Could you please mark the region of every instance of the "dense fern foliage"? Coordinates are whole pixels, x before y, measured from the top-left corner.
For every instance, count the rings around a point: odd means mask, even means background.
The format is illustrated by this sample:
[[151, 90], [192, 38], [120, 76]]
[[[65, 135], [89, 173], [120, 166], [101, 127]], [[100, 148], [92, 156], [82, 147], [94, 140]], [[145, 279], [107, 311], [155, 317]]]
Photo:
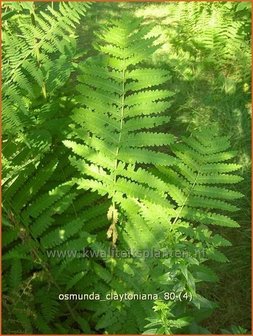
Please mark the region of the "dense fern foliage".
[[[206, 297], [203, 289], [211, 282], [213, 286], [218, 279], [212, 264], [228, 262], [225, 250], [232, 244], [227, 237], [228, 230], [237, 231], [240, 226], [235, 214], [239, 211], [238, 201], [244, 197], [239, 187], [243, 182], [242, 165], [238, 163], [236, 151], [232, 148], [229, 136], [224, 136], [215, 122], [190, 131], [176, 132], [173, 108], [177, 93], [172, 79], [175, 69], [152, 62], [164, 49], [162, 35], [157, 36], [156, 26], [128, 12], [119, 18], [112, 18], [96, 31], [93, 44], [87, 52], [77, 35], [97, 5], [78, 2], [46, 3], [16, 3], [6, 2], [3, 6], [3, 146], [2, 154], [3, 170], [2, 188], [3, 192], [3, 290], [4, 334], [145, 334], [206, 333], [202, 321], [212, 315], [217, 303]], [[215, 53], [222, 53], [222, 37], [217, 33], [218, 44], [214, 47], [206, 46]], [[178, 14], [185, 15], [185, 7], [180, 4]], [[209, 14], [203, 9], [199, 21]], [[201, 43], [208, 44], [200, 35]]]
[[[9, 275], [4, 279], [3, 294], [6, 317], [4, 323], [4, 329], [9, 333], [32, 333], [35, 327], [39, 332], [50, 333], [48, 322], [55, 316], [56, 300], [49, 296], [49, 300], [45, 299], [46, 286], [42, 301], [40, 299], [43, 289], [39, 291], [37, 286], [32, 287], [33, 281], [37, 282], [41, 273], [41, 281], [52, 278], [47, 267], [47, 261], [44, 248], [41, 250], [40, 240], [48, 227], [59, 224], [57, 217], [69, 207], [76, 195], [68, 181], [70, 171], [66, 171], [66, 157], [61, 143], [68, 123], [68, 110], [73, 106], [67, 92], [71, 74], [74, 68], [74, 60], [77, 55], [75, 29], [86, 9], [87, 4], [71, 3], [48, 4], [22, 3], [10, 3], [6, 2], [3, 7], [3, 111], [2, 115], [3, 125], [3, 149], [2, 153], [3, 171], [3, 247], [5, 264], [2, 269]], [[42, 308], [46, 315], [38, 316]], [[61, 124], [61, 133], [55, 128]], [[9, 284], [9, 277], [13, 278]], [[38, 296], [33, 294], [38, 291]]]
[[33, 109], [37, 107], [35, 103], [41, 96], [48, 101], [55, 96], [55, 92], [65, 84], [71, 72], [72, 67], [67, 66], [71, 59], [75, 53], [75, 24], [79, 22], [81, 16], [85, 13], [87, 5], [78, 3], [59, 3], [59, 10], [55, 10], [50, 4], [39, 16], [37, 13], [41, 9], [35, 7], [35, 3], [23, 3], [5, 3], [5, 14], [3, 17], [3, 54], [4, 58], [3, 67], [3, 123], [4, 127], [8, 127], [8, 131], [14, 129], [19, 131], [31, 123], [37, 124], [36, 119], [41, 119], [36, 114], [29, 113], [29, 109]]

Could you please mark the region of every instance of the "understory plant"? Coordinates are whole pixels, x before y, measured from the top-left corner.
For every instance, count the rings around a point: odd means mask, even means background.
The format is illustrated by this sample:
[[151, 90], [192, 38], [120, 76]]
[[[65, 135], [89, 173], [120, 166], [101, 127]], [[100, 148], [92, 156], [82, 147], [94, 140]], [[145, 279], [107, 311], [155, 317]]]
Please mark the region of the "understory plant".
[[[4, 60], [5, 73], [3, 87], [6, 126], [3, 141], [3, 269], [5, 276], [3, 291], [5, 321], [8, 332], [132, 334], [147, 333], [160, 334], [201, 332], [201, 321], [211, 314], [216, 304], [200, 294], [203, 283], [217, 281], [217, 277], [210, 266], [211, 261], [227, 262], [223, 247], [230, 246], [230, 242], [222, 236], [221, 231], [240, 226], [232, 217], [237, 210], [236, 200], [243, 196], [236, 186], [243, 179], [237, 172], [242, 167], [235, 162], [236, 152], [231, 149], [229, 138], [221, 134], [215, 125], [209, 125], [183, 137], [173, 134], [173, 125], [170, 121], [174, 90], [168, 90], [171, 75], [166, 68], [150, 67], [147, 62], [161, 46], [152, 32], [152, 25], [143, 24], [142, 20], [127, 15], [119, 20], [113, 20], [99, 33], [93, 56], [80, 59], [77, 51], [75, 30], [90, 5], [68, 2], [53, 8], [47, 5], [39, 12], [33, 3], [7, 5], [6, 10], [12, 18], [4, 24]], [[60, 301], [60, 294], [100, 294], [99, 300]], [[10, 34], [18, 22], [20, 29], [19, 33], [27, 38], [14, 37]], [[17, 51], [24, 43], [27, 49], [17, 58]], [[124, 300], [119, 299], [120, 294], [127, 294]], [[19, 10], [25, 10], [25, 15], [20, 16]]]

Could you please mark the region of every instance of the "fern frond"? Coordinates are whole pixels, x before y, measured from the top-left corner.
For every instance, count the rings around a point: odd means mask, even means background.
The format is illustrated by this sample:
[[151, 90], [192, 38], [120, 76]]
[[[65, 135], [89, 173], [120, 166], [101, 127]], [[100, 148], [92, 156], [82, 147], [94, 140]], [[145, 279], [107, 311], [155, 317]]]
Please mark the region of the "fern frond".
[[[199, 223], [233, 227], [240, 226], [233, 220], [222, 213], [236, 212], [238, 208], [229, 202], [243, 196], [238, 192], [233, 190], [227, 189], [227, 185], [232, 185], [242, 181], [242, 177], [234, 174], [229, 173], [239, 170], [242, 166], [232, 163], [223, 163], [232, 158], [227, 151], [230, 145], [228, 138], [224, 137], [220, 140], [216, 133], [209, 130], [199, 131], [189, 138], [185, 138], [183, 144], [172, 144], [172, 150], [180, 161], [179, 163], [175, 165], [174, 171], [159, 168], [160, 172], [159, 177], [163, 176], [170, 181], [170, 186], [168, 192], [172, 199], [176, 202], [178, 207], [176, 219], [183, 219]], [[219, 161], [217, 164], [217, 155], [219, 155]]]
[[[154, 45], [155, 38], [147, 37], [150, 27], [142, 25], [139, 19], [129, 21], [129, 17], [116, 22], [100, 35], [101, 41], [97, 48], [103, 57], [95, 57], [80, 66], [81, 74], [77, 77], [81, 83], [77, 87], [80, 94], [76, 99], [82, 106], [74, 110], [72, 118], [76, 125], [72, 128], [73, 140], [67, 140], [63, 143], [76, 154], [81, 157], [83, 161], [70, 158], [71, 163], [83, 174], [88, 178], [75, 180], [80, 188], [93, 191], [98, 191], [101, 196], [106, 195], [120, 206], [123, 197], [148, 200], [156, 204], [160, 203], [166, 206], [170, 206], [166, 199], [166, 195], [161, 193], [158, 186], [161, 182], [155, 187], [155, 181], [160, 182], [144, 169], [135, 171], [134, 166], [139, 163], [158, 165], [172, 165], [176, 160], [165, 152], [160, 151], [159, 146], [164, 148], [175, 141], [172, 135], [152, 131], [153, 127], [164, 125], [169, 119], [165, 116], [158, 116], [171, 105], [166, 99], [173, 95], [171, 91], [159, 89], [159, 85], [165, 83], [170, 77], [166, 70], [140, 67], [133, 70], [133, 65], [141, 64], [153, 51], [159, 47]], [[148, 175], [153, 182], [152, 188], [148, 188], [144, 180]], [[115, 31], [119, 34], [116, 38]], [[134, 30], [129, 29], [132, 25]]]

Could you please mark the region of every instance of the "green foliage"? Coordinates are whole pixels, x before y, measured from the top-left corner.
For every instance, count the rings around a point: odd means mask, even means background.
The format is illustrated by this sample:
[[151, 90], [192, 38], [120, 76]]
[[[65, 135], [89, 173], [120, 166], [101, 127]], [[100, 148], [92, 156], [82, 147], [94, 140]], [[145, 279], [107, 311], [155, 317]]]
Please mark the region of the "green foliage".
[[149, 329], [144, 332], [144, 334], [152, 335], [153, 334], [172, 334], [172, 332], [182, 328], [183, 327], [188, 325], [190, 321], [187, 321], [187, 318], [180, 318], [176, 319], [173, 317], [175, 317], [171, 312], [171, 306], [173, 306], [173, 302], [165, 303], [162, 301], [156, 301], [154, 306], [153, 309], [156, 314], [156, 317], [151, 319], [151, 318], [146, 319], [150, 322], [150, 323], [145, 326], [145, 328], [152, 328], [154, 329]]
[[235, 205], [230, 204], [227, 200], [233, 200], [244, 195], [229, 189], [222, 188], [223, 185], [235, 184], [242, 181], [242, 177], [229, 173], [238, 170], [242, 167], [237, 164], [226, 163], [234, 154], [230, 152], [226, 151], [230, 146], [227, 137], [218, 137], [214, 135], [215, 130], [206, 129], [200, 132], [195, 132], [194, 136], [187, 138], [183, 138], [184, 143], [176, 144], [172, 146], [172, 150], [180, 161], [176, 167], [176, 171], [167, 169], [163, 173], [166, 181], [171, 184], [171, 178], [175, 179], [176, 185], [172, 184], [169, 193], [172, 198], [176, 203], [179, 209], [176, 219], [191, 220], [205, 224], [212, 224], [231, 227], [238, 227], [238, 223], [223, 214], [239, 210]]
[[[150, 64], [150, 60], [162, 51], [165, 46], [155, 32], [156, 26], [128, 13], [121, 18], [113, 18], [97, 31], [90, 54], [84, 57], [83, 46], [78, 45], [77, 33], [84, 16], [98, 6], [85, 3], [8, 3], [3, 4], [3, 180], [3, 304], [5, 333], [80, 334], [142, 334], [200, 333], [207, 330], [202, 327], [202, 321], [210, 316], [217, 305], [202, 293], [206, 283], [216, 284], [218, 278], [213, 268], [213, 262], [227, 263], [225, 248], [232, 245], [226, 235], [227, 230], [238, 231], [239, 224], [235, 214], [239, 210], [238, 202], [243, 196], [237, 184], [243, 182], [241, 175], [242, 165], [237, 162], [237, 152], [233, 150], [228, 136], [223, 136], [213, 122], [208, 128], [178, 133], [174, 127], [173, 107], [177, 93], [171, 84], [175, 68]], [[212, 35], [220, 41], [216, 46], [209, 46], [203, 35], [195, 48], [219, 53], [226, 38], [216, 31]], [[92, 295], [100, 293], [100, 300], [62, 300], [59, 295]], [[192, 4], [193, 17], [203, 21], [213, 6], [205, 6], [198, 12], [199, 7]], [[178, 15], [187, 16], [183, 6], [178, 4]], [[233, 33], [244, 43], [238, 29]], [[230, 65], [230, 55], [223, 64]], [[159, 256], [149, 255], [153, 251]], [[148, 298], [138, 296], [150, 294]]]
[[24, 130], [24, 126], [35, 125], [42, 121], [40, 116], [33, 110], [40, 105], [37, 100], [45, 100], [49, 103], [57, 94], [55, 92], [63, 87], [70, 75], [73, 69], [68, 64], [74, 56], [76, 47], [75, 28], [81, 17], [86, 12], [87, 4], [71, 3], [67, 4], [63, 2], [59, 3], [59, 8], [55, 11], [51, 4], [41, 11], [35, 3], [10, 3], [6, 2], [3, 7], [3, 94], [3, 123], [4, 127], [8, 127], [4, 132], [19, 131]]
[[223, 329], [220, 331], [224, 334], [247, 334], [247, 330], [239, 326], [232, 326], [227, 330], [228, 329]]
[[[126, 201], [124, 197], [145, 198], [151, 202], [167, 204], [166, 195], [161, 193], [159, 180], [144, 168], [137, 169], [139, 163], [171, 165], [175, 159], [159, 150], [159, 147], [171, 144], [175, 138], [171, 135], [153, 131], [156, 124], [166, 123], [169, 118], [158, 116], [168, 108], [169, 104], [165, 99], [172, 95], [171, 91], [157, 89], [157, 86], [165, 82], [169, 77], [167, 72], [160, 69], [132, 69], [151, 55], [157, 47], [153, 46], [154, 38], [147, 38], [148, 26], [140, 27], [140, 20], [131, 21], [127, 16], [124, 20], [116, 22], [101, 35], [101, 47], [98, 47], [99, 51], [108, 55], [101, 59], [89, 60], [81, 66], [82, 75], [77, 78], [82, 82], [76, 87], [81, 94], [75, 98], [83, 106], [74, 110], [73, 118], [76, 126], [72, 128], [72, 136], [75, 141], [69, 139], [63, 143], [82, 159], [70, 158], [72, 164], [77, 167], [79, 171], [87, 177], [75, 181], [79, 187], [88, 190], [96, 191], [103, 196], [107, 193], [112, 202], [112, 224], [108, 232], [115, 244], [117, 237], [116, 226], [117, 206], [123, 206]], [[148, 179], [151, 183], [148, 187], [146, 183]], [[142, 115], [146, 116], [140, 119], [136, 119]], [[157, 151], [151, 148], [158, 147]], [[93, 78], [88, 74], [93, 73]]]

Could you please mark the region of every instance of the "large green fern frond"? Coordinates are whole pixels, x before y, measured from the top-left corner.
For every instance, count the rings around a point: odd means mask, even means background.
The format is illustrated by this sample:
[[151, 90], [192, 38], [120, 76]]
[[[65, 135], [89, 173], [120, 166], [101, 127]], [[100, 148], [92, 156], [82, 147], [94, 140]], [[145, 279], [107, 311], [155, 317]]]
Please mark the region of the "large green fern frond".
[[72, 139], [63, 143], [81, 158], [70, 157], [71, 162], [84, 175], [83, 179], [75, 180], [80, 188], [96, 190], [102, 195], [107, 194], [113, 204], [122, 202], [122, 198], [129, 197], [140, 199], [145, 199], [169, 206], [165, 193], [158, 187], [162, 182], [147, 171], [145, 167], [137, 169], [139, 164], [158, 165], [171, 165], [177, 160], [163, 150], [174, 141], [173, 135], [161, 133], [153, 128], [156, 126], [164, 125], [169, 121], [168, 117], [163, 115], [170, 105], [170, 98], [173, 94], [169, 91], [160, 89], [159, 86], [167, 81], [169, 77], [168, 72], [162, 69], [153, 69], [144, 67], [145, 60], [152, 55], [158, 46], [154, 45], [155, 38], [149, 35], [150, 27], [142, 25], [140, 20], [131, 20], [127, 17], [119, 21], [116, 21], [100, 35], [101, 42], [97, 47], [101, 55], [90, 60], [80, 66], [81, 74], [78, 78], [80, 82], [78, 86], [79, 95], [75, 98], [82, 106], [75, 109], [72, 118], [75, 124], [72, 128]]
[[242, 181], [242, 177], [234, 173], [242, 167], [238, 164], [232, 163], [231, 160], [236, 154], [230, 150], [230, 143], [228, 137], [222, 137], [217, 135], [215, 129], [206, 129], [195, 132], [190, 138], [183, 138], [183, 142], [172, 145], [172, 150], [180, 161], [174, 168], [159, 167], [156, 175], [168, 183], [168, 193], [176, 205], [174, 218], [172, 224], [183, 221], [190, 221], [194, 227], [205, 225], [216, 225], [228, 227], [237, 227], [240, 225], [236, 221], [231, 218], [233, 212], [237, 211], [238, 207], [231, 202], [243, 196], [240, 192], [230, 187]]

